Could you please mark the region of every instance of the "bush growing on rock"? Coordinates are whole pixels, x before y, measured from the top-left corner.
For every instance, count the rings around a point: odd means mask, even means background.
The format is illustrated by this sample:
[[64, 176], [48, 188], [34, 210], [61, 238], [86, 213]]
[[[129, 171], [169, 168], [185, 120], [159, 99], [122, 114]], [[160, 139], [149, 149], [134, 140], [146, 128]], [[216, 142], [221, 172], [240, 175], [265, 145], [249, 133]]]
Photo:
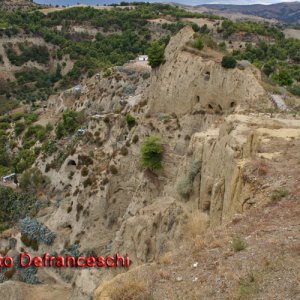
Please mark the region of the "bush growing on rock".
[[163, 149], [160, 138], [156, 136], [150, 136], [145, 139], [145, 140], [141, 147], [141, 162], [142, 166], [151, 170], [158, 170], [162, 168], [162, 157]]
[[204, 44], [201, 38], [197, 38], [193, 43], [192, 46], [197, 49], [200, 50], [202, 50], [204, 48]]
[[224, 56], [222, 60], [222, 67], [227, 68], [225, 69], [235, 68], [237, 64], [237, 61], [235, 60], [236, 59], [230, 56]]
[[199, 161], [192, 161], [189, 166], [189, 168], [187, 174], [180, 180], [179, 181], [177, 185], [177, 191], [179, 195], [183, 198], [188, 199], [192, 191], [193, 185], [194, 180], [198, 173], [199, 173], [201, 166], [201, 162]]
[[127, 114], [126, 117], [126, 122], [129, 128], [130, 129], [135, 126], [136, 122], [135, 118], [130, 114]]

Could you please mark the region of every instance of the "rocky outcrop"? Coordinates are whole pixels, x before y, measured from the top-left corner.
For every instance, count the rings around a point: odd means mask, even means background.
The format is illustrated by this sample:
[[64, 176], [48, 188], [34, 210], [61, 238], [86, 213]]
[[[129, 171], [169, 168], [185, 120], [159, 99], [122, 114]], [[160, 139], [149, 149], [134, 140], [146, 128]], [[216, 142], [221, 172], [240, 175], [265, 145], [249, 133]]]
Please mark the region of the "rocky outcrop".
[[222, 55], [208, 48], [203, 52], [187, 47], [186, 44], [192, 40], [194, 32], [190, 27], [185, 27], [172, 39], [166, 49], [165, 54], [166, 62], [153, 72], [150, 85], [145, 95], [149, 102], [149, 112], [152, 113], [160, 112], [175, 113], [179, 115], [201, 111], [215, 113], [230, 112], [237, 108], [241, 109], [260, 108], [269, 104], [264, 90], [259, 81], [260, 76], [257, 70], [253, 67], [249, 67], [244, 70], [236, 69], [224, 69], [220, 63]]

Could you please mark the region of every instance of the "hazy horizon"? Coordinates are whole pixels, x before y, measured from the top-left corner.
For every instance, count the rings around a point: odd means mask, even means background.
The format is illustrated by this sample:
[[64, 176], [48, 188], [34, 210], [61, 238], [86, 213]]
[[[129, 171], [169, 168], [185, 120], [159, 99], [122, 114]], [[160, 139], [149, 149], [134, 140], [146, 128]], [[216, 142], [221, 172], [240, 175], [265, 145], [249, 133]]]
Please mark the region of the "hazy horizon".
[[[238, 0], [211, 0], [213, 1], [207, 0], [175, 0], [165, 1], [167, 0], [159, 1], [152, 0], [144, 2], [172, 2], [184, 4], [189, 5], [214, 4], [227, 4], [242, 5], [261, 4], [265, 4], [265, 5], [278, 3], [289, 2], [298, 2], [300, 1], [272, 0]], [[96, 5], [100, 5], [116, 3], [120, 3], [122, 0], [35, 0], [33, 1], [40, 4], [53, 5], [73, 5], [78, 4]], [[133, 1], [125, 1], [128, 2], [135, 2]]]

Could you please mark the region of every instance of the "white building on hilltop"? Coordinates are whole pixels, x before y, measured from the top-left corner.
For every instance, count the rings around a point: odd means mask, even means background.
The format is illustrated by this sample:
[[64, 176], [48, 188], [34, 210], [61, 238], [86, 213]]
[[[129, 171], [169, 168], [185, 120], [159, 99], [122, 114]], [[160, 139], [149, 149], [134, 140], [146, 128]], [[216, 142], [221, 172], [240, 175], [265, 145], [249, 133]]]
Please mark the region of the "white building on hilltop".
[[138, 61], [148, 61], [148, 55], [139, 55], [138, 57]]

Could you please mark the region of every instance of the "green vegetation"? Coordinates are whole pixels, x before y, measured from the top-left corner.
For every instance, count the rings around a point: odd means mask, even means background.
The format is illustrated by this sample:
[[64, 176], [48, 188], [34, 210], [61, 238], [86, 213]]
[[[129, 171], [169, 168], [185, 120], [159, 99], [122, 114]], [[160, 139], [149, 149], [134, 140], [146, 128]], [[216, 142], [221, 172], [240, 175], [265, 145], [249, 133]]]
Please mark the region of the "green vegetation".
[[236, 253], [237, 252], [244, 250], [246, 247], [246, 242], [241, 237], [237, 235], [238, 236], [233, 237], [232, 244], [233, 249]]
[[224, 56], [222, 60], [222, 67], [227, 68], [225, 69], [235, 68], [237, 64], [237, 62], [233, 57], [229, 56]]
[[15, 169], [18, 173], [22, 173], [22, 172], [30, 167], [34, 163], [36, 158], [36, 152], [35, 154], [34, 150], [26, 149], [21, 149], [14, 157], [12, 161], [12, 165], [16, 168]]
[[[6, 43], [6, 52], [12, 64], [21, 66], [30, 61], [42, 64], [47, 68], [50, 57], [60, 62], [54, 71], [42, 70], [32, 68], [17, 72], [15, 81], [0, 80], [0, 94], [11, 101], [6, 102], [5, 112], [12, 108], [15, 100], [29, 103], [38, 100], [45, 100], [58, 88], [65, 88], [75, 84], [84, 76], [90, 77], [97, 72], [107, 70], [116, 65], [121, 65], [134, 58], [139, 54], [147, 52], [150, 46], [150, 42], [153, 35], [149, 28], [149, 19], [165, 16], [178, 20], [175, 24], [160, 25], [165, 29], [164, 35], [160, 41], [160, 46], [154, 54], [154, 67], [159, 65], [163, 59], [163, 49], [169, 40], [169, 36], [177, 32], [186, 24], [178, 21], [184, 17], [207, 17], [211, 19], [220, 19], [215, 16], [188, 12], [175, 6], [163, 4], [135, 3], [135, 9], [119, 9], [118, 6], [110, 10], [100, 10], [89, 7], [77, 7], [50, 13], [45, 15], [38, 11], [27, 12], [18, 10], [10, 12], [0, 11], [0, 35], [11, 37], [23, 33], [36, 37], [41, 37], [51, 47], [40, 45], [34, 45], [27, 42], [14, 45]], [[75, 33], [70, 30], [72, 23], [80, 26], [90, 25], [98, 30], [95, 38], [87, 33]], [[61, 70], [65, 63], [61, 61], [67, 54], [74, 63], [73, 68], [65, 75], [61, 76]], [[58, 25], [63, 26], [61, 31], [55, 30]], [[108, 71], [104, 75], [109, 76], [112, 71]]]
[[272, 79], [278, 83], [283, 86], [290, 86], [293, 82], [293, 81], [292, 77], [287, 70], [282, 70], [277, 73], [273, 73], [272, 75]]
[[10, 47], [6, 49], [7, 56], [11, 63], [17, 66], [20, 66], [29, 61], [33, 61], [37, 62], [41, 64], [47, 64], [49, 60], [49, 54], [48, 49], [44, 46], [38, 46], [34, 45], [30, 47], [26, 45], [19, 43], [18, 45], [19, 49], [22, 53], [19, 55], [11, 48]]
[[158, 170], [162, 168], [162, 156], [163, 150], [161, 142], [159, 137], [155, 136], [150, 136], [145, 139], [145, 140], [141, 147], [141, 162], [142, 166], [151, 170]]
[[48, 181], [48, 179], [43, 175], [39, 169], [35, 168], [30, 168], [25, 171], [21, 176], [19, 181], [19, 185], [23, 190], [28, 191], [35, 192], [39, 190], [40, 189], [45, 188]]
[[192, 45], [193, 47], [198, 49], [201, 50], [204, 48], [204, 44], [201, 38], [200, 37], [198, 38], [194, 41]]
[[83, 112], [78, 112], [71, 110], [66, 110], [63, 114], [62, 116], [62, 120], [58, 123], [56, 130], [56, 137], [59, 139], [63, 137], [64, 136], [74, 134], [74, 133], [80, 126], [83, 122]]
[[251, 273], [246, 276], [240, 279], [238, 291], [237, 289], [237, 296], [236, 298], [241, 300], [246, 299], [252, 299], [254, 295], [258, 292], [258, 286], [257, 281], [253, 273]]
[[33, 207], [37, 200], [34, 195], [29, 193], [23, 193], [15, 192], [10, 188], [0, 187], [0, 224], [7, 226], [13, 225], [17, 221], [21, 218], [23, 218], [28, 215], [33, 213], [37, 210]]
[[134, 117], [130, 114], [127, 114], [126, 117], [126, 122], [129, 129], [130, 129], [136, 125], [136, 121]]
[[267, 77], [271, 76], [273, 80], [281, 85], [290, 85], [294, 82], [300, 82], [300, 40], [292, 39], [286, 39], [280, 36], [271, 43], [267, 43], [263, 41], [259, 42], [255, 47], [250, 42], [244, 51], [237, 50], [233, 52], [233, 56], [237, 59], [249, 60], [262, 70]]
[[283, 34], [280, 30], [280, 29], [267, 23], [253, 22], [234, 22], [230, 20], [224, 20], [220, 29], [219, 28], [219, 32], [221, 32], [225, 38], [227, 38], [234, 33], [238, 32], [242, 32], [256, 34], [264, 36], [267, 36], [275, 38], [279, 37], [282, 38]]
[[278, 190], [274, 190], [271, 197], [273, 201], [274, 200], [279, 200], [285, 197], [289, 194], [288, 190], [284, 189], [276, 189]]
[[19, 136], [25, 129], [25, 124], [20, 122], [18, 123], [16, 123], [15, 126], [15, 132], [16, 136]]
[[298, 96], [300, 96], [300, 84], [296, 84], [298, 85], [294, 85], [289, 88], [289, 92], [290, 92], [295, 95]]
[[201, 162], [199, 161], [192, 161], [189, 166], [187, 174], [184, 177], [180, 179], [177, 185], [177, 191], [180, 196], [185, 199], [188, 199], [192, 191], [193, 187], [193, 183], [195, 178], [199, 172], [201, 167]]
[[155, 68], [161, 65], [164, 61], [164, 45], [160, 44], [160, 43], [156, 41], [152, 43], [148, 51], [149, 61], [149, 65], [153, 68]]

